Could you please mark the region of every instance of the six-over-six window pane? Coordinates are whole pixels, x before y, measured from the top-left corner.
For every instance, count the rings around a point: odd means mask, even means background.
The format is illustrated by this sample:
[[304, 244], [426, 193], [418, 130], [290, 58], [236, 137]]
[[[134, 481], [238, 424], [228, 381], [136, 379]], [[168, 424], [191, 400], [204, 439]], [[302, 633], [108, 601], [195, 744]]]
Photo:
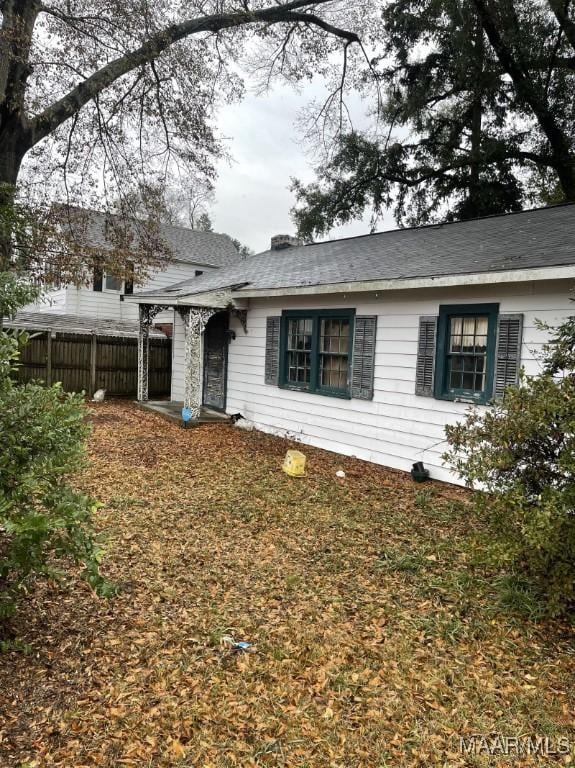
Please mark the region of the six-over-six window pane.
[[461, 399], [469, 402], [482, 403], [488, 402], [492, 394], [499, 305], [495, 303], [484, 304], [440, 305], [437, 327], [437, 343], [435, 361], [434, 394], [436, 398], [456, 400]]
[[320, 318], [320, 351], [319, 355], [320, 373], [320, 386], [331, 389], [342, 390], [347, 387], [349, 362], [350, 323], [348, 319], [336, 319]]
[[311, 374], [311, 357], [313, 322], [313, 318], [294, 318], [289, 320], [288, 324], [287, 347], [287, 381], [292, 384], [309, 385]]
[[483, 392], [485, 388], [486, 360], [487, 354], [488, 326], [488, 316], [483, 316], [450, 316], [448, 358], [448, 385], [450, 390], [476, 392]]

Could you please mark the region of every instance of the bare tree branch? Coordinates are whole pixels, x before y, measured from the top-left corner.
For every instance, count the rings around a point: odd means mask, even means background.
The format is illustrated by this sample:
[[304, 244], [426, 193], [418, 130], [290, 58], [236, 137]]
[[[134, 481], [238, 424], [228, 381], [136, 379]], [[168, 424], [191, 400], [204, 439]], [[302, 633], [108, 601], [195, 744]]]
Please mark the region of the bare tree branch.
[[575, 51], [575, 22], [569, 15], [569, 8], [571, 4], [571, 0], [548, 0], [551, 8], [559, 24], [571, 46]]
[[[314, 14], [301, 13], [297, 10], [310, 5], [309, 0], [293, 0], [292, 2], [259, 10], [225, 14], [210, 15], [175, 24], [155, 34], [140, 47], [110, 62], [78, 85], [67, 94], [49, 107], [31, 121], [31, 146], [42, 140], [94, 98], [117, 80], [137, 67], [155, 60], [159, 55], [173, 44], [190, 36], [206, 32], [216, 32], [258, 22], [272, 24], [290, 22], [297, 22], [315, 25], [333, 35], [349, 42], [358, 42], [360, 38], [354, 33], [335, 27]], [[331, 0], [315, 0], [314, 5], [325, 4]]]
[[[496, 9], [490, 0], [473, 0], [486, 35], [501, 65], [511, 78], [518, 96], [532, 111], [549, 143], [554, 160], [554, 166], [568, 200], [575, 199], [575, 169], [571, 155], [570, 143], [552, 111], [530, 76], [528, 65], [517, 54], [508, 43], [502, 31], [506, 27], [501, 22]], [[512, 1], [509, 6], [514, 10]]]

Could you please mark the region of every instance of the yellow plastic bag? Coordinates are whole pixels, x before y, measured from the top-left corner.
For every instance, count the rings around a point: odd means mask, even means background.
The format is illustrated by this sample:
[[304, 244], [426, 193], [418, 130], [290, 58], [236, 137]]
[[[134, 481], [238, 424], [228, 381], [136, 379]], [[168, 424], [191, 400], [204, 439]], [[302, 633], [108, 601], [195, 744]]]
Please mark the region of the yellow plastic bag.
[[299, 477], [305, 475], [305, 470], [306, 458], [304, 454], [297, 450], [288, 450], [286, 454], [282, 468], [285, 473], [292, 477]]

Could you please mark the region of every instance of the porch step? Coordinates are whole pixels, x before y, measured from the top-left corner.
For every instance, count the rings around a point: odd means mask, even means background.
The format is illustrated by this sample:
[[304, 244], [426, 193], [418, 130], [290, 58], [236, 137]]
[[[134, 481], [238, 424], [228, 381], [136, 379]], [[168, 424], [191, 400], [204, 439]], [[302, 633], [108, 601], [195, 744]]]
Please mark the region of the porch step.
[[[152, 411], [172, 421], [176, 421], [182, 423], [181, 411], [183, 407], [183, 402], [161, 401], [149, 401], [145, 402], [137, 402], [138, 406], [144, 409]], [[188, 423], [192, 427], [200, 424], [229, 422], [229, 416], [213, 409], [202, 407], [200, 417]]]

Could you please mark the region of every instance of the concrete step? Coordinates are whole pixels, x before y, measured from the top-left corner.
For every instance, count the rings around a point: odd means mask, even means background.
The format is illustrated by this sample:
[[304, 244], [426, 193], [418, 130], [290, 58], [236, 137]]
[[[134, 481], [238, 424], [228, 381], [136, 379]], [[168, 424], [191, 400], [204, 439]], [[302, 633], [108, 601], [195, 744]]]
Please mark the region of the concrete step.
[[[145, 402], [138, 402], [137, 405], [142, 408], [156, 413], [172, 421], [176, 421], [182, 423], [181, 411], [183, 406], [183, 402], [161, 401], [149, 401]], [[212, 409], [203, 407], [199, 418], [188, 423], [190, 427], [202, 424], [213, 423], [225, 423], [229, 422], [229, 417], [225, 414]]]

